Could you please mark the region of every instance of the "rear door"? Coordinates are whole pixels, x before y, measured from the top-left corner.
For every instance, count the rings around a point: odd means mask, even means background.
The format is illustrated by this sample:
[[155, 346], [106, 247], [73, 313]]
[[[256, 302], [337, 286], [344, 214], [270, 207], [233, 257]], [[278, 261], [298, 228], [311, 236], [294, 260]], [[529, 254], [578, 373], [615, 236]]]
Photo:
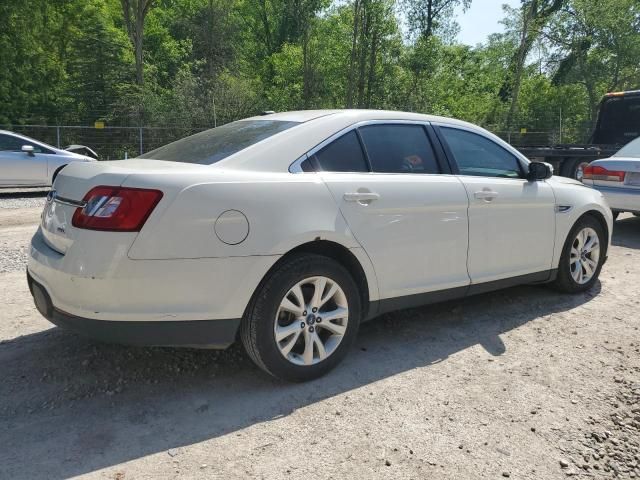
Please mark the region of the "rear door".
[[441, 125], [438, 130], [450, 157], [454, 159], [469, 199], [469, 246], [468, 269], [472, 284], [476, 284], [536, 273], [543, 275], [551, 269], [555, 237], [555, 198], [552, 188], [544, 181], [526, 181], [523, 163], [511, 152], [491, 138], [467, 128]]
[[331, 191], [355, 237], [370, 257], [376, 271], [381, 299], [404, 296], [457, 287], [466, 287], [469, 283], [466, 264], [467, 250], [467, 221], [466, 214], [468, 202], [464, 187], [455, 176], [443, 174], [427, 132], [428, 126], [416, 123], [396, 122], [375, 122], [360, 126], [344, 134], [312, 154], [309, 159], [309, 167], [322, 171], [321, 176]]
[[[48, 181], [47, 177], [48, 161], [47, 156], [55, 153], [36, 144], [16, 136], [4, 134], [0, 134], [0, 183], [4, 185], [45, 185]], [[23, 145], [29, 145], [34, 147], [33, 156], [21, 150]]]

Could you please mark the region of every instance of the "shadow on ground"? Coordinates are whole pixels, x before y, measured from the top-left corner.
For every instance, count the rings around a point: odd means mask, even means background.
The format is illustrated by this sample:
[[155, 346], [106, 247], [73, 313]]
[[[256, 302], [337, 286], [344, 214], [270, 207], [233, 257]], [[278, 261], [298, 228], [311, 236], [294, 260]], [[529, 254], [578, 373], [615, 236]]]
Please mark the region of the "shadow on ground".
[[46, 197], [50, 189], [48, 188], [46, 189], [40, 188], [38, 189], [4, 189], [0, 190], [0, 199], [12, 199], [29, 198], [33, 198]]
[[626, 217], [615, 222], [614, 227], [614, 232], [612, 241], [613, 245], [636, 249], [640, 249], [640, 217], [630, 216], [626, 216]]
[[283, 416], [318, 401], [415, 368], [426, 367], [479, 343], [492, 355], [501, 355], [507, 348], [499, 336], [536, 318], [570, 309], [587, 302], [600, 291], [599, 282], [591, 292], [574, 296], [563, 295], [541, 286], [520, 287], [458, 301], [391, 314], [363, 325], [355, 346], [345, 361], [327, 377], [305, 384], [288, 384], [270, 378], [255, 368], [238, 346], [223, 352], [151, 348], [133, 348], [93, 343], [57, 328], [3, 342], [0, 346], [0, 361], [3, 377], [0, 387], [0, 471], [2, 478], [65, 478], [86, 473], [152, 454], [200, 442]]

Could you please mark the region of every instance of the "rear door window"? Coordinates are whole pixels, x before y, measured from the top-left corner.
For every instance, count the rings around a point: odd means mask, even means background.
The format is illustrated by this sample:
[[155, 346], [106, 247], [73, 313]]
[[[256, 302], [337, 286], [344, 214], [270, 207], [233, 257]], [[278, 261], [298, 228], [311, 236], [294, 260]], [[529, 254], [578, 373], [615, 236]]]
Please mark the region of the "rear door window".
[[352, 172], [368, 172], [368, 166], [359, 140], [355, 131], [350, 131], [332, 142], [313, 155], [301, 164], [302, 171]]
[[411, 173], [434, 174], [440, 173], [440, 169], [436, 159], [435, 153], [423, 126], [419, 125], [397, 124], [378, 124], [361, 127], [359, 130], [371, 164], [372, 171], [382, 173]]

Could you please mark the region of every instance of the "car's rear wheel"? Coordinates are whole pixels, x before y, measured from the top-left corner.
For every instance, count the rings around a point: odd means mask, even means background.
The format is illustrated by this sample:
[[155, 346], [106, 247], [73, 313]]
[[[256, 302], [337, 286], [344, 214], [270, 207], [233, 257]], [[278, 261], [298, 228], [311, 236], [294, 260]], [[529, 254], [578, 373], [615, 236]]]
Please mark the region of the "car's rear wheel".
[[606, 239], [604, 230], [600, 223], [592, 216], [586, 215], [579, 219], [570, 232], [565, 243], [559, 265], [557, 278], [555, 284], [558, 289], [570, 293], [582, 292], [590, 289], [597, 280], [605, 258], [606, 248]]
[[248, 354], [259, 367], [274, 376], [291, 381], [306, 381], [324, 375], [342, 360], [353, 342], [358, 329], [361, 313], [361, 302], [357, 285], [346, 269], [332, 259], [314, 254], [294, 255], [275, 270], [260, 287], [247, 310], [241, 326], [241, 337]]

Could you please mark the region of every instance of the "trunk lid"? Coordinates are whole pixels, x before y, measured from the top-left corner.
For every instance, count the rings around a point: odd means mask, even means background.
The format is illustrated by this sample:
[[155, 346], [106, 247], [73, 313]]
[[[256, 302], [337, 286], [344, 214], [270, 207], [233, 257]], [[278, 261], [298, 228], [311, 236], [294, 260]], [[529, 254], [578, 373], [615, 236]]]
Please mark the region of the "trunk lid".
[[[83, 206], [83, 198], [93, 188], [100, 185], [111, 186], [121, 186], [130, 175], [148, 172], [174, 172], [178, 169], [189, 169], [189, 165], [161, 161], [132, 159], [131, 160], [100, 162], [78, 162], [67, 165], [57, 176], [52, 190], [48, 196], [42, 216], [41, 229], [46, 243], [52, 248], [62, 254], [66, 253], [84, 230], [73, 227], [72, 220], [75, 211]], [[207, 168], [199, 165], [198, 168]]]

